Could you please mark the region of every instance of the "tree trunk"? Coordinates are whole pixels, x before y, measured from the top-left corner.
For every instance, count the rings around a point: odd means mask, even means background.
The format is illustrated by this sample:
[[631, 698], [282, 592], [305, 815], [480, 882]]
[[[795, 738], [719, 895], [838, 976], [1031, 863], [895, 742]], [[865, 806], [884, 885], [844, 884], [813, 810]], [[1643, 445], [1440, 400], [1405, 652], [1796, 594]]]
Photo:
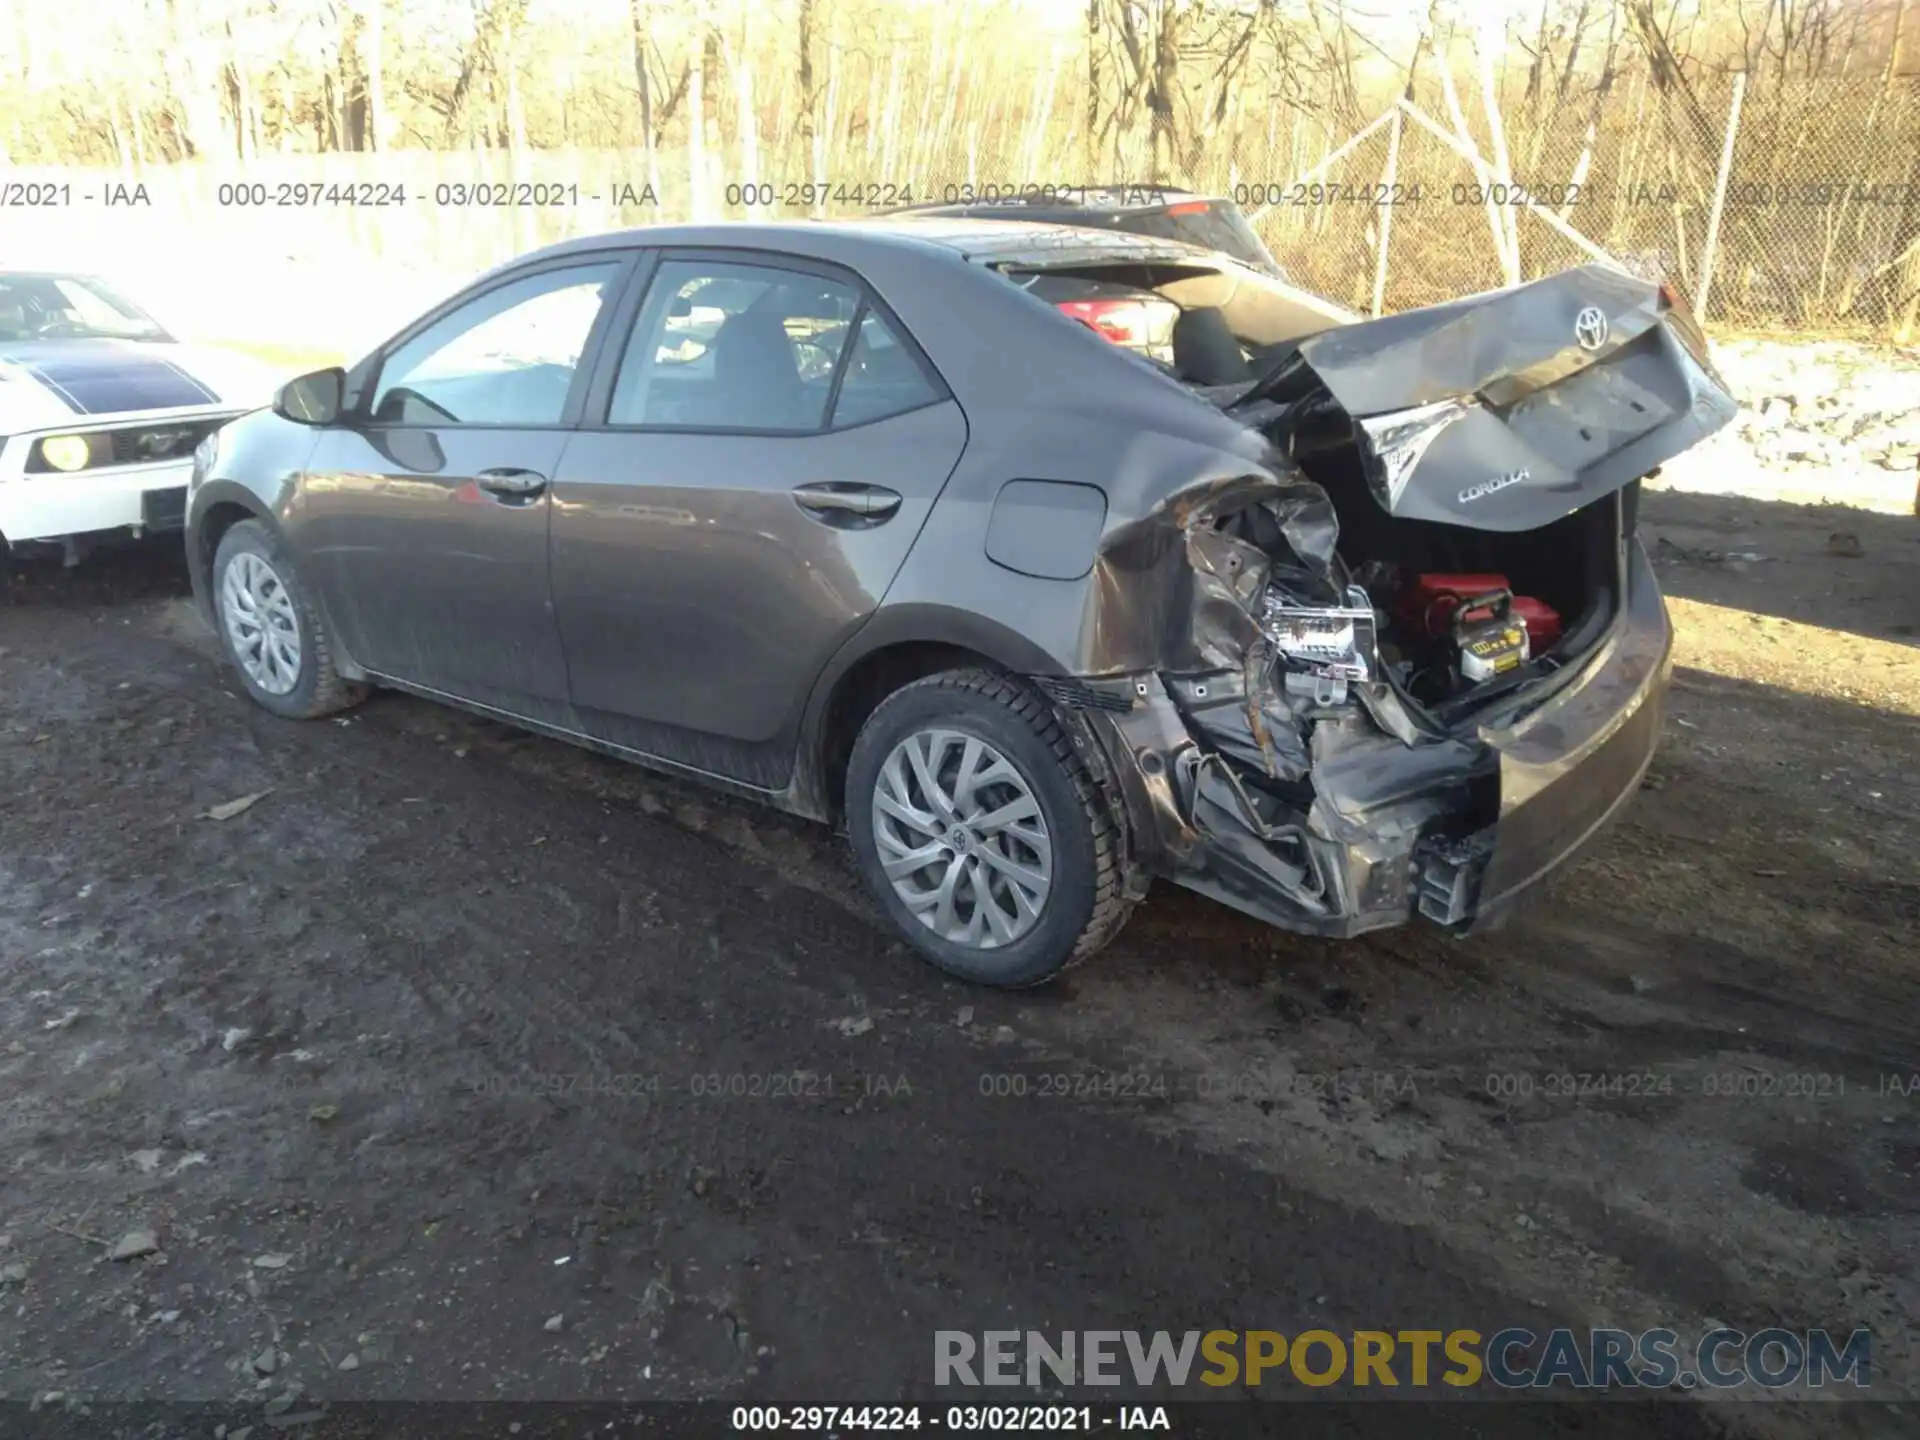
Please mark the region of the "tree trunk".
[[867, 59], [868, 81], [867, 99], [863, 117], [865, 141], [864, 147], [866, 167], [871, 171], [879, 138], [882, 97], [880, 68], [870, 54]]
[[337, 65], [341, 110], [340, 149], [357, 152], [366, 148], [367, 121], [365, 88], [362, 82], [359, 37], [361, 19], [356, 11], [343, 7], [339, 13], [340, 34]]
[[1083, 183], [1096, 185], [1099, 166], [1099, 125], [1102, 88], [1102, 6], [1105, 0], [1087, 0], [1088, 85], [1086, 103], [1086, 130], [1084, 140], [1084, 159], [1086, 168]]
[[833, 146], [836, 133], [840, 87], [840, 52], [838, 47], [829, 47], [827, 75], [822, 122], [813, 140], [813, 180], [816, 188], [814, 214], [823, 216], [825, 188], [831, 179], [828, 169], [828, 158]]
[[1901, 66], [1907, 27], [1912, 0], [1900, 0], [1894, 18], [1887, 62], [1883, 78], [1883, 93], [1892, 94], [1895, 79], [1908, 73]]
[[224, 131], [217, 79], [219, 66], [211, 64], [206, 40], [197, 33], [186, 33], [189, 28], [180, 15], [176, 0], [167, 0], [168, 36], [167, 75], [172, 92], [177, 129], [185, 159], [214, 152]]
[[881, 116], [882, 147], [879, 173], [876, 178], [883, 183], [896, 183], [897, 139], [899, 125], [899, 110], [902, 93], [902, 75], [905, 47], [902, 43], [894, 48], [886, 102]]
[[913, 175], [923, 177], [930, 174], [933, 109], [944, 59], [943, 47], [948, 31], [943, 17], [936, 17], [927, 62], [923, 70], [922, 98], [914, 131], [914, 142], [907, 164]]
[[505, 146], [516, 156], [525, 152], [529, 146], [519, 78], [519, 29], [517, 16], [509, 15], [502, 28], [500, 64], [503, 70], [504, 94]]
[[960, 93], [965, 80], [966, 36], [962, 33], [955, 36], [952, 60], [946, 88], [946, 97], [936, 139], [935, 152], [940, 169], [929, 174], [936, 175], [944, 183], [946, 179], [945, 165], [951, 152], [952, 141], [959, 111]]
[[736, 99], [736, 121], [741, 172], [738, 178], [744, 184], [757, 184], [759, 177], [759, 153], [757, 113], [755, 105], [752, 60], [753, 10], [750, 5], [743, 10], [741, 43], [734, 56], [733, 77]]
[[258, 119], [257, 106], [247, 59], [241, 52], [232, 22], [228, 21], [226, 27], [229, 51], [228, 67], [232, 89], [237, 155], [244, 163], [258, 158]]
[[1149, 107], [1151, 118], [1151, 173], [1148, 179], [1156, 184], [1169, 183], [1173, 163], [1183, 152], [1178, 142], [1175, 97], [1179, 83], [1178, 0], [1160, 0], [1159, 22], [1155, 30]]
[[281, 114], [280, 149], [283, 154], [293, 153], [295, 143], [296, 105], [292, 79], [288, 68], [283, 65], [278, 72]]
[[368, 106], [368, 149], [378, 152], [386, 150], [388, 143], [388, 116], [384, 84], [384, 0], [370, 0], [366, 8], [367, 30], [365, 41], [365, 84]]
[[336, 104], [336, 78], [331, 70], [322, 71], [322, 93], [315, 117], [316, 149], [323, 153], [336, 147], [337, 128], [334, 123]]
[[234, 153], [241, 162], [253, 159], [249, 123], [251, 106], [250, 89], [243, 66], [237, 58], [228, 61], [224, 77], [227, 102], [233, 129]]
[[720, 85], [723, 72], [719, 33], [709, 22], [702, 40], [703, 85], [700, 105], [694, 108], [703, 130], [703, 140], [707, 156], [717, 178], [723, 166], [723, 127], [720, 117]]
[[706, 160], [706, 117], [708, 106], [706, 91], [706, 46], [702, 45], [693, 52], [687, 90], [689, 143], [688, 148], [688, 174], [690, 190], [690, 218], [697, 222], [708, 220]]
[[632, 61], [634, 67], [648, 184], [657, 199], [659, 193], [659, 181], [656, 126], [647, 50], [649, 42], [647, 23], [647, 0], [630, 0], [631, 25], [630, 29]]
[[797, 134], [804, 153], [812, 153], [814, 132], [814, 73], [812, 63], [812, 37], [815, 0], [799, 0], [798, 7], [797, 59], [800, 96]]

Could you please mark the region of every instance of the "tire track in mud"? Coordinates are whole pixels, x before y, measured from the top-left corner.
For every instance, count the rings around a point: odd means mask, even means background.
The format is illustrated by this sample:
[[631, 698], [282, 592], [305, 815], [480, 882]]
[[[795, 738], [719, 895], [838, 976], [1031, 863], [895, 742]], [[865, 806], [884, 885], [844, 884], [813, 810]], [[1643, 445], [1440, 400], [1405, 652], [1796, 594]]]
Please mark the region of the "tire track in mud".
[[[1566, 1122], [1553, 1106], [1488, 1105], [1470, 1086], [1472, 1062], [1543, 1074], [1559, 1070], [1700, 1069], [1722, 1052], [1849, 1068], [1856, 1077], [1896, 1057], [1901, 1030], [1836, 1012], [1825, 1045], [1808, 1035], [1810, 1012], [1750, 986], [1735, 1014], [1713, 1006], [1729, 998], [1726, 981], [1664, 985], [1660, 1002], [1647, 1003], [1620, 960], [1658, 956], [1672, 939], [1652, 932], [1616, 945], [1610, 962], [1589, 941], [1596, 919], [1583, 925], [1532, 925], [1521, 938], [1461, 966], [1462, 951], [1401, 936], [1357, 947], [1360, 985], [1390, 995], [1425, 981], [1462, 1006], [1503, 1005], [1517, 1012], [1515, 1027], [1541, 1031], [1523, 1051], [1456, 1044], [1437, 1049], [1416, 1033], [1390, 1051], [1370, 1049], [1375, 1064], [1454, 1083], [1441, 1091], [1454, 1109], [1429, 1125], [1416, 1108], [1368, 1106], [1351, 1055], [1322, 1061], [1358, 1080], [1361, 1103], [1340, 1112], [1309, 1102], [1261, 1119], [1293, 1128], [1275, 1173], [1297, 1175], [1288, 1162], [1318, 1144], [1361, 1157], [1363, 1172], [1386, 1162], [1444, 1164], [1456, 1146], [1499, 1166], [1510, 1147], [1487, 1132]], [[1611, 1203], [1583, 1183], [1561, 1183], [1550, 1170], [1526, 1175], [1531, 1226], [1550, 1225], [1549, 1212], [1560, 1211], [1563, 1248], [1549, 1263], [1513, 1264], [1513, 1232], [1489, 1225], [1480, 1252], [1520, 1289], [1573, 1293], [1583, 1284], [1659, 1323], [1721, 1313], [1758, 1317], [1793, 1308], [1790, 1291], [1774, 1291], [1675, 1235], [1663, 1210]], [[1156, 1016], [1139, 1048], [1152, 1055], [1167, 1030], [1181, 1031], [1180, 1005], [1166, 990], [1193, 982], [1193, 966], [1164, 969], [1164, 955], [1176, 942], [1190, 950], [1191, 926], [1140, 924], [1116, 946], [1120, 965], [1142, 952], [1161, 990], [1133, 993], [1077, 1038], [1096, 1053], [1138, 1034], [1138, 1016]], [[1645, 1105], [1615, 1105], [1586, 1137], [1589, 1152], [1634, 1151], [1660, 1165], [1659, 1146], [1622, 1145], [1616, 1132], [1621, 1119], [1680, 1135], [1678, 1101], [1652, 1096]], [[1238, 936], [1243, 954], [1208, 969], [1247, 979], [1302, 943], [1260, 932]], [[1326, 976], [1295, 988], [1295, 1010], [1365, 1006], [1337, 966], [1308, 965]], [[1272, 1063], [1276, 1027], [1264, 1024], [1245, 1062], [1252, 1071]], [[1206, 1134], [1213, 1126], [1175, 1110], [1157, 1117], [1176, 1134]], [[1323, 1193], [1363, 1195], [1371, 1174], [1342, 1173]], [[1712, 969], [1752, 968], [1749, 953], [1722, 942]], [[1431, 1210], [1377, 1206], [1383, 1217], [1413, 1224], [1433, 1218]], [[1190, 1057], [1189, 1075], [1220, 1064], [1217, 1040]], [[1084, 1003], [1104, 988], [1096, 972], [1068, 983]], [[1216, 913], [1204, 928], [1230, 933], [1245, 923]], [[1186, 897], [1161, 897], [1185, 921], [1197, 903]], [[1687, 941], [1688, 966], [1704, 963], [1709, 944]], [[1805, 1256], [1814, 1271], [1827, 1269], [1829, 1254]], [[1244, 1156], [1247, 1136], [1235, 1132], [1232, 1152]], [[1765, 1035], [1752, 1023], [1760, 1015], [1773, 1022]], [[1208, 1021], [1196, 1014], [1189, 1027], [1198, 1034]], [[1701, 1141], [1716, 1140], [1715, 1127], [1702, 1127]], [[1764, 1229], [1771, 1216], [1749, 1216]], [[1789, 981], [1792, 967], [1774, 967]]]
[[[1570, 1063], [1570, 1049], [1619, 1066], [1692, 1055], [1729, 1038], [1698, 978], [1664, 981], [1659, 1000], [1607, 988], [1671, 940], [1652, 928], [1623, 941], [1589, 897], [1576, 901], [1567, 933], [1532, 930], [1482, 956], [1424, 942], [1413, 932], [1335, 947], [1290, 939], [1181, 894], [1157, 894], [1108, 956], [1048, 994], [1014, 999], [965, 993], [917, 969], [876, 930], [825, 833], [547, 742], [498, 744], [500, 727], [398, 697], [378, 699], [344, 727], [280, 725], [214, 693], [216, 666], [144, 639], [171, 624], [165, 613], [62, 655], [64, 704], [117, 695], [121, 683], [184, 705], [203, 731], [252, 736], [245, 774], [278, 764], [309, 777], [259, 808], [310, 873], [307, 896], [355, 885], [353, 914], [331, 919], [336, 982], [308, 973], [320, 994], [294, 1026], [378, 1019], [358, 1057], [376, 1091], [455, 1095], [472, 1065], [587, 1067], [618, 1062], [636, 1043], [615, 1016], [650, 1016], [655, 1048], [678, 1067], [763, 1065], [766, 1053], [813, 1054], [828, 1019], [863, 1010], [909, 1039], [951, 1025], [959, 1003], [1020, 1030], [1021, 1042], [971, 1063], [1108, 1070], [1150, 1061], [1189, 1075], [1290, 1065], [1294, 1074], [1368, 1073]], [[1746, 1277], [1699, 1230], [1592, 1184], [1595, 1162], [1655, 1171], [1674, 1162], [1680, 1108], [1496, 1123], [1457, 1086], [1404, 1106], [1360, 1090], [1336, 1105], [1290, 1090], [1278, 1106], [1181, 1103], [999, 1107], [995, 1135], [1113, 1123], [1278, 1176], [1286, 1196], [1263, 1222], [1319, 1232], [1349, 1204], [1439, 1243], [1511, 1296], [1669, 1320], [1800, 1303], [1817, 1324], [1809, 1277], [1830, 1273], [1835, 1243], [1820, 1227], [1775, 1240], [1762, 1274]], [[367, 1116], [419, 1146], [450, 1145], [478, 1123], [491, 1138], [475, 1158], [511, 1183], [532, 1183], [529, 1148], [556, 1142], [653, 1157], [654, 1189], [684, 1186], [683, 1155], [721, 1161], [709, 1193], [760, 1191], [752, 1149], [722, 1105], [684, 1116], [674, 1145], [657, 1146], [642, 1110], [506, 1096], [490, 1106], [467, 1095], [467, 1106]], [[912, 1204], [863, 1222], [896, 1252], [920, 1247], [923, 1275], [967, 1274], [926, 1246], [924, 1213]], [[993, 1170], [988, 1186], [1058, 1222], [1077, 1212], [1031, 1180], [1042, 1164]], [[230, 799], [233, 772], [190, 734], [178, 743], [194, 793]], [[1090, 1261], [1060, 1298], [1069, 1308], [1119, 1291]], [[231, 858], [209, 825], [184, 852], [212, 874]], [[257, 926], [271, 906], [216, 890], [224, 916]], [[977, 1099], [951, 1114], [953, 1134], [983, 1145]], [[685, 1017], [701, 1037], [661, 1046], [660, 1016]], [[557, 1182], [576, 1208], [600, 1193], [585, 1171]], [[1702, 1140], [1729, 1154], [1724, 1118], [1696, 1114]], [[411, 1036], [452, 1030], [467, 1050], [453, 1056]], [[228, 949], [205, 989], [231, 988], [239, 963]], [[745, 1201], [744, 1217], [793, 1200], [775, 1179], [770, 1201]], [[590, 932], [579, 954], [558, 954], [568, 924]], [[744, 882], [753, 899], [707, 911], [698, 896], [737, 896]], [[186, 921], [189, 892], [146, 933]], [[1527, 1150], [1525, 1135], [1558, 1131], [1560, 1149]], [[1777, 1220], [1762, 1208], [1739, 1215], [1736, 1230]], [[1734, 969], [1749, 952], [1729, 945], [1713, 968]], [[311, 950], [311, 931], [292, 930], [284, 943]], [[1864, 1237], [1883, 1259], [1895, 1236]], [[815, 1178], [811, 1206], [837, 1199]], [[1384, 1233], [1388, 1255], [1405, 1245], [1397, 1227]], [[1535, 1223], [1517, 1234], [1508, 1207]]]

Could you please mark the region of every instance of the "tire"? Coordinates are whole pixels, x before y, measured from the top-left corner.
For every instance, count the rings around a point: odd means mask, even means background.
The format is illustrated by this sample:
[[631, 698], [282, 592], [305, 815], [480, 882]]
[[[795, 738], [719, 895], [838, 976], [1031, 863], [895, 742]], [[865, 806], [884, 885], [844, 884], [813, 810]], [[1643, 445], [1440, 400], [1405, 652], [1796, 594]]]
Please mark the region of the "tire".
[[[213, 562], [210, 584], [216, 630], [228, 659], [250, 697], [265, 710], [290, 719], [313, 719], [348, 708], [365, 699], [366, 687], [343, 680], [335, 668], [332, 647], [321, 617], [282, 540], [260, 521], [235, 522], [223, 535]], [[298, 664], [288, 667], [283, 661], [290, 652], [284, 645], [274, 650], [275, 661], [264, 676], [248, 661], [260, 651], [245, 643], [245, 628], [236, 626], [229, 608], [228, 584], [230, 579], [251, 598], [255, 615], [271, 614], [279, 635], [293, 634]], [[291, 673], [291, 683], [279, 688]]]
[[[1014, 677], [973, 669], [938, 673], [898, 689], [872, 713], [855, 741], [848, 768], [845, 812], [856, 861], [870, 891], [910, 945], [937, 967], [962, 979], [996, 987], [1021, 988], [1040, 984], [1101, 949], [1118, 933], [1133, 905], [1123, 893], [1124, 839], [1100, 787], [1076, 753], [1067, 732], [1045, 699]], [[926, 904], [926, 892], [945, 882], [957, 859], [963, 860], [945, 930], [968, 929], [958, 937], [935, 928], [943, 913], [938, 900]], [[904, 745], [916, 746], [952, 807], [930, 797]], [[984, 782], [965, 795], [939, 777], [957, 775], [971, 755]], [[890, 877], [883, 864], [882, 849], [897, 864], [910, 864], [912, 853], [931, 853], [925, 867]], [[1007, 877], [1045, 873], [1050, 881], [1036, 906], [1031, 890]], [[1024, 819], [996, 824], [995, 817], [1036, 810], [1039, 823]], [[896, 887], [896, 879], [922, 893], [917, 907]], [[990, 890], [985, 902], [971, 873], [984, 878]], [[1013, 931], [996, 931], [994, 917]], [[968, 820], [986, 823], [975, 833]]]

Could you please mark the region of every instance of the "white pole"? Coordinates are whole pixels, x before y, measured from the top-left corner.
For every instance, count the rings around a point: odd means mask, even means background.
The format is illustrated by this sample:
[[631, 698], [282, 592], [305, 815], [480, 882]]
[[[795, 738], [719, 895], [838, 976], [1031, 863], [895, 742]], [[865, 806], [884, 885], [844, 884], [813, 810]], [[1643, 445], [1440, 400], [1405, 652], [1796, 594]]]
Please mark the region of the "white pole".
[[1378, 245], [1371, 306], [1371, 316], [1376, 319], [1382, 314], [1384, 292], [1388, 270], [1388, 255], [1394, 205], [1394, 194], [1397, 182], [1397, 168], [1403, 123], [1403, 113], [1396, 108], [1393, 113], [1383, 186]]
[[[1383, 112], [1310, 169], [1297, 176], [1279, 192], [1283, 194], [1297, 186], [1311, 183], [1376, 131], [1393, 119], [1394, 112], [1390, 109]], [[1248, 216], [1249, 222], [1257, 222], [1277, 205], [1265, 204]]]
[[[1625, 273], [1629, 273], [1617, 259], [1562, 220], [1551, 210], [1522, 195], [1515, 201], [1595, 260]], [[1416, 105], [1403, 98], [1398, 103], [1410, 118], [1456, 154], [1483, 172], [1486, 162], [1474, 148], [1461, 142], [1458, 137], [1441, 126]]]
[[[1458, 142], [1453, 148], [1473, 165], [1477, 184], [1483, 192], [1483, 207], [1502, 274], [1502, 285], [1518, 285], [1519, 278], [1509, 252], [1505, 224], [1496, 195], [1497, 187], [1490, 166], [1473, 145], [1449, 64], [1440, 56], [1443, 94]], [[1404, 95], [1400, 102], [1404, 106], [1412, 104]]]
[[1696, 315], [1703, 323], [1706, 319], [1724, 202], [1735, 152], [1737, 133], [1747, 75], [1744, 71], [1735, 73], [1733, 93], [1702, 260]]

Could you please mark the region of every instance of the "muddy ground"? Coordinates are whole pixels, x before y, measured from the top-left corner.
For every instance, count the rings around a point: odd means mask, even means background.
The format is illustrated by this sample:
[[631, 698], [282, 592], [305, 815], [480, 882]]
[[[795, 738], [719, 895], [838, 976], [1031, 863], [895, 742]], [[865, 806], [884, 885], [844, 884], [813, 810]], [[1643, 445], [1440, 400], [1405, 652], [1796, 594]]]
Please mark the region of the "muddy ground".
[[[98, 554], [77, 570], [13, 567], [0, 614], [0, 1383], [7, 1398], [214, 1400], [280, 1420], [321, 1399], [687, 1397], [836, 1401], [929, 1397], [935, 1329], [1656, 1325], [1873, 1329], [1877, 1394], [1920, 1395], [1920, 968], [1913, 937], [1920, 910], [1920, 520], [1664, 492], [1642, 511], [1681, 633], [1666, 747], [1630, 815], [1539, 909], [1497, 935], [1461, 944], [1417, 928], [1341, 945], [1295, 939], [1161, 886], [1108, 953], [1051, 989], [1012, 997], [966, 989], [910, 959], [858, 894], [839, 842], [821, 830], [422, 702], [387, 694], [337, 722], [283, 723], [242, 700], [192, 611], [170, 546]], [[1804, 1410], [1689, 1403], [1655, 1419], [1640, 1406], [1529, 1414], [1528, 1434], [1897, 1433], [1914, 1415], [1833, 1403]], [[1422, 1416], [1423, 1434], [1470, 1433], [1486, 1407], [1452, 1404]], [[144, 1229], [158, 1249], [118, 1262], [110, 1247]], [[259, 793], [227, 820], [208, 810]]]

